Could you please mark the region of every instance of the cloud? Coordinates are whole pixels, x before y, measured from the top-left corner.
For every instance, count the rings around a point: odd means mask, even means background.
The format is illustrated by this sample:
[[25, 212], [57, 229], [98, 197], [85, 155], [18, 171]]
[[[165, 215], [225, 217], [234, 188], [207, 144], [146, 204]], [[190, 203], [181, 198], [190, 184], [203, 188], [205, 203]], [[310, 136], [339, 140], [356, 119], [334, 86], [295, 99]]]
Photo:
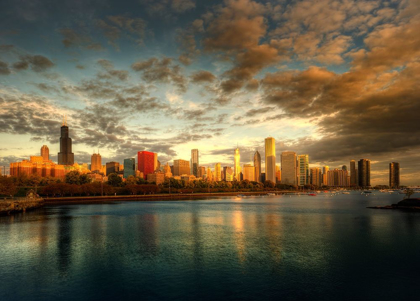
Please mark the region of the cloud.
[[103, 73], [99, 73], [98, 76], [99, 78], [104, 79], [117, 78], [122, 81], [128, 80], [129, 72], [125, 70], [118, 70], [114, 69], [114, 66], [112, 62], [108, 60], [102, 59], [101, 59], [96, 62], [107, 72]]
[[140, 18], [131, 18], [127, 16], [121, 15], [116, 15], [106, 17], [108, 18], [96, 20], [96, 26], [101, 29], [103, 33], [108, 39], [109, 44], [111, 44], [115, 49], [119, 50], [119, 46], [115, 42], [123, 37], [125, 37], [133, 41], [139, 45], [143, 45], [143, 40], [145, 35], [146, 23], [147, 22]]
[[58, 30], [63, 37], [62, 43], [66, 48], [75, 47], [79, 47], [83, 49], [100, 51], [104, 49], [101, 44], [93, 41], [92, 38], [85, 34], [82, 34], [77, 32], [73, 29], [69, 28], [62, 28]]
[[172, 18], [172, 14], [182, 14], [186, 12], [195, 8], [195, 1], [191, 0], [140, 0], [140, 3], [146, 7], [147, 12], [151, 15], [158, 15], [166, 17], [170, 19]]
[[174, 65], [171, 58], [163, 57], [160, 61], [158, 58], [152, 57], [150, 59], [133, 63], [131, 67], [134, 71], [142, 73], [142, 79], [149, 83], [171, 83], [177, 87], [180, 92], [186, 92], [187, 86], [187, 82], [185, 78], [181, 72], [181, 68], [177, 65]]
[[11, 72], [8, 66], [8, 64], [2, 61], [0, 61], [0, 75], [9, 75]]
[[217, 79], [216, 78], [211, 72], [203, 70], [196, 72], [191, 76], [191, 82], [195, 83], [199, 83], [212, 82]]
[[55, 66], [55, 64], [50, 60], [46, 57], [41, 55], [23, 55], [25, 56], [21, 56], [19, 61], [13, 64], [13, 68], [18, 71], [25, 70], [29, 68], [29, 67], [35, 72], [43, 72]]

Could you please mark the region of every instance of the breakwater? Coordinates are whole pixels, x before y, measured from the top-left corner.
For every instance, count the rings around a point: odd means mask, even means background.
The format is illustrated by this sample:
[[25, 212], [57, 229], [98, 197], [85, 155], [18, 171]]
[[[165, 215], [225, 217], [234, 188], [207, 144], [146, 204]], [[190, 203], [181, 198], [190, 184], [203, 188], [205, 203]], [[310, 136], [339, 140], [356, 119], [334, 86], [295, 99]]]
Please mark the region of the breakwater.
[[0, 215], [9, 215], [12, 213], [21, 212], [25, 212], [28, 210], [30, 210], [38, 208], [44, 205], [44, 200], [41, 198], [19, 198], [17, 199], [0, 199]]

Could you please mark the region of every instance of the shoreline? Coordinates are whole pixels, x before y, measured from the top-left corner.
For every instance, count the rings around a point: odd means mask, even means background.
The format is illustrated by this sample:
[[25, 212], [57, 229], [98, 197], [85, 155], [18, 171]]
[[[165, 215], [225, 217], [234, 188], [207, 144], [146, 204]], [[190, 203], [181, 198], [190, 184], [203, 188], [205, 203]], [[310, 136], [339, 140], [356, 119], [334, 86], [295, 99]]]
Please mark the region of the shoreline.
[[214, 197], [233, 196], [241, 195], [252, 196], [257, 196], [266, 195], [269, 193], [273, 193], [277, 195], [281, 195], [287, 193], [294, 192], [292, 191], [284, 191], [280, 192], [276, 191], [268, 191], [266, 192], [227, 192], [205, 193], [174, 194], [158, 194], [136, 195], [125, 195], [97, 196], [68, 197], [44, 198], [44, 203], [52, 205], [63, 204], [76, 204], [99, 203], [107, 203], [115, 201], [171, 201], [193, 199]]

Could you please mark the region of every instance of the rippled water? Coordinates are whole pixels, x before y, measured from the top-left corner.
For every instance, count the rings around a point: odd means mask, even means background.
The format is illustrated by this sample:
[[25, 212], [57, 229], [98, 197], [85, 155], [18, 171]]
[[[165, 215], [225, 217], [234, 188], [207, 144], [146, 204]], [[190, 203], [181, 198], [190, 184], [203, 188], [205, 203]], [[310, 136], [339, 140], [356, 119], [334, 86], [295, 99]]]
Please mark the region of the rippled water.
[[346, 195], [290, 196], [233, 198], [187, 201], [124, 202], [111, 204], [49, 206], [39, 210], [9, 217], [0, 217], [0, 300], [152, 300], [156, 299], [177, 300], [216, 300], [220, 299], [239, 300], [389, 300], [418, 299], [420, 283], [420, 213], [365, 209], [366, 206], [391, 204], [400, 200], [402, 195], [377, 194], [366, 196], [358, 194]]

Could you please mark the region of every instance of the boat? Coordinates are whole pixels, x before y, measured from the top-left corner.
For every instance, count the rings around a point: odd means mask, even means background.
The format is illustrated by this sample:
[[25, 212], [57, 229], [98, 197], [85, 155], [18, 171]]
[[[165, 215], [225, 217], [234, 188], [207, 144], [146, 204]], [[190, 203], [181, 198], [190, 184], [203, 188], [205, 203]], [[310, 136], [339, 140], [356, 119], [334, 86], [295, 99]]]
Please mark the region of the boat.
[[245, 198], [247, 196], [243, 194], [238, 194], [237, 197], [241, 198]]
[[275, 196], [277, 194], [273, 193], [267, 193], [267, 196]]
[[313, 193], [311, 193], [307, 195], [311, 196], [317, 196], [317, 194]]
[[345, 192], [342, 192], [342, 194], [349, 194], [351, 193], [347, 191], [343, 191]]

